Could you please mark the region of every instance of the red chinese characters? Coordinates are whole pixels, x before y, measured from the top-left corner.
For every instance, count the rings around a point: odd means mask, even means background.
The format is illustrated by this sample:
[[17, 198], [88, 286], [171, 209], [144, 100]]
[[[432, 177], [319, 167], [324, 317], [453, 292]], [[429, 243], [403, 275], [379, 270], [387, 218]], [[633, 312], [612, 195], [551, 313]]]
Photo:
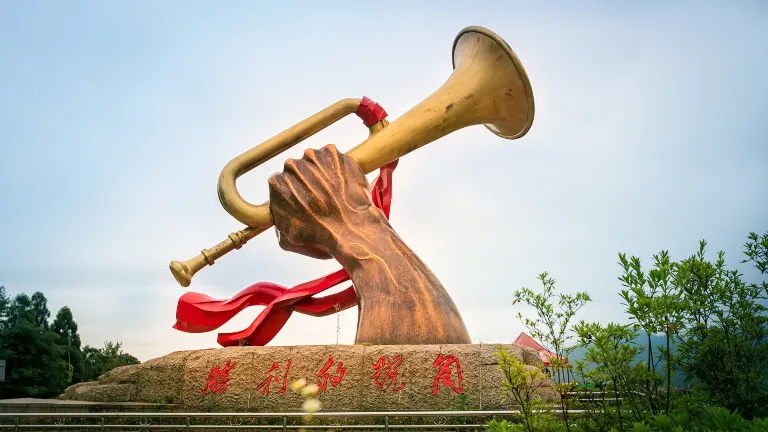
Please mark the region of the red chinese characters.
[[210, 393], [223, 393], [227, 390], [229, 382], [229, 371], [237, 365], [229, 360], [227, 360], [224, 368], [221, 368], [217, 365], [211, 368], [209, 375], [201, 391], [202, 394]]
[[380, 357], [372, 366], [376, 372], [370, 377], [381, 391], [385, 391], [391, 384], [393, 393], [394, 392], [401, 390], [405, 387], [405, 383], [401, 382], [399, 387], [397, 383], [398, 379], [398, 372], [397, 368], [403, 363], [404, 359], [402, 355], [398, 355], [394, 357]]
[[[272, 375], [272, 372], [280, 367], [278, 363], [273, 362], [272, 367], [264, 374], [268, 376], [256, 389], [261, 391], [263, 395], [268, 395], [270, 391], [270, 387], [273, 381], [275, 384], [280, 385], [281, 377]], [[276, 394], [281, 394], [286, 391], [287, 383], [287, 377], [291, 364], [291, 359], [289, 359], [286, 366], [285, 371], [282, 378], [282, 385], [281, 389]]]
[[338, 366], [336, 368], [336, 376], [328, 372], [334, 362], [333, 356], [330, 356], [329, 359], [325, 365], [317, 375], [318, 377], [322, 378], [322, 381], [318, 381], [318, 388], [323, 391], [326, 391], [329, 380], [333, 388], [340, 384], [347, 369], [343, 367], [343, 362], [339, 362]]
[[[461, 371], [460, 361], [451, 354], [447, 356], [445, 356], [441, 353], [433, 363], [433, 368], [440, 367], [436, 375], [433, 386], [432, 396], [436, 396], [438, 392], [438, 387], [440, 382], [449, 387], [456, 393], [459, 394], [463, 393], [463, 383]], [[457, 377], [458, 383], [455, 383], [452, 377], [453, 372], [451, 368], [454, 363], [456, 367]]]

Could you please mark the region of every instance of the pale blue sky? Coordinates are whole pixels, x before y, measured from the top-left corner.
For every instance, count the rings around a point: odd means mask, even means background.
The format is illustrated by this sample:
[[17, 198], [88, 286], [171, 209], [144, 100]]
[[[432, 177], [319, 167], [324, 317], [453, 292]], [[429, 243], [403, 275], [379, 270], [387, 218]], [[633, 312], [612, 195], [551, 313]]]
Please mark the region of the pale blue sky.
[[[538, 288], [535, 275], [548, 270], [564, 291], [588, 290], [595, 298], [582, 317], [602, 321], [621, 319], [618, 251], [649, 258], [664, 247], [677, 259], [694, 252], [699, 239], [708, 238], [712, 254], [721, 248], [736, 266], [748, 231], [768, 230], [768, 121], [768, 45], [768, 4], [763, 2], [532, 2], [203, 2], [199, 1], [67, 2], [0, 2], [0, 278], [10, 293], [44, 291], [54, 312], [65, 304], [72, 308], [85, 344], [99, 345], [105, 340], [122, 340], [127, 350], [144, 360], [175, 350], [216, 346], [216, 333], [190, 335], [172, 330], [176, 301], [183, 292], [166, 269], [170, 259], [188, 259], [241, 226], [219, 206], [215, 187], [220, 170], [231, 158], [340, 98], [366, 95], [383, 104], [393, 120], [440, 86], [451, 72], [451, 44], [459, 29], [480, 24], [500, 34], [519, 55], [530, 77], [536, 100], [536, 119], [529, 135], [518, 141], [501, 140], [479, 126], [461, 131], [405, 157], [394, 176], [393, 226], [440, 278], [459, 306], [474, 342], [511, 342], [523, 328], [513, 315], [512, 292], [523, 286]], [[318, 261], [281, 251], [271, 231], [196, 276], [190, 289], [224, 298], [262, 279], [292, 285], [337, 269], [335, 262]], [[336, 316], [319, 319], [295, 315], [272, 344], [315, 344], [336, 342]], [[366, 138], [366, 129], [352, 116], [312, 138], [306, 145], [317, 147], [333, 142], [344, 151]], [[267, 176], [280, 169], [285, 157], [300, 157], [304, 145], [250, 173], [238, 183], [246, 198], [257, 203], [267, 198]], [[357, 312], [350, 309], [341, 315], [341, 343], [353, 342]], [[254, 307], [223, 328], [224, 332], [241, 329], [258, 314]], [[757, 276], [740, 264], [750, 280]]]

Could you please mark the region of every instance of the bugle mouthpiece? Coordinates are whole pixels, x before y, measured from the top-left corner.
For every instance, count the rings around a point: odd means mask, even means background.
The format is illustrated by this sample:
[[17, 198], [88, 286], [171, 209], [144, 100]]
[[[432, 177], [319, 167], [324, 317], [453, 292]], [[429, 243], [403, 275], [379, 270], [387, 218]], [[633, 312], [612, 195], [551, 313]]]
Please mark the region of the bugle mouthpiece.
[[192, 275], [185, 263], [183, 263], [174, 260], [170, 263], [169, 267], [174, 277], [179, 284], [183, 287], [188, 287], [191, 283]]

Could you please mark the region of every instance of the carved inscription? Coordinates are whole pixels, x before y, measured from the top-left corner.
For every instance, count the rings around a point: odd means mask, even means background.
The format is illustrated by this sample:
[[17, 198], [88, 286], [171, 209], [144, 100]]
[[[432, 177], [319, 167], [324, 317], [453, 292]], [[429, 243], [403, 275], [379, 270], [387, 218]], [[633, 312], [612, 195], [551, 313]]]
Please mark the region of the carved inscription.
[[372, 366], [375, 371], [375, 373], [370, 377], [379, 390], [384, 391], [388, 389], [391, 386], [393, 392], [401, 390], [405, 387], [405, 383], [401, 381], [398, 386], [398, 367], [404, 362], [404, 358], [401, 354], [394, 357], [380, 357]]
[[272, 367], [264, 374], [268, 376], [261, 382], [257, 388], [264, 395], [268, 395], [270, 392], [270, 387], [273, 383], [280, 386], [282, 381], [282, 386], [277, 394], [285, 393], [287, 386], [287, 378], [291, 364], [291, 359], [288, 359], [281, 379], [278, 375], [273, 374], [276, 370], [278, 374], [279, 372], [280, 365], [274, 361]]
[[338, 386], [341, 382], [346, 372], [346, 368], [343, 366], [343, 362], [339, 362], [334, 374], [328, 371], [334, 363], [334, 359], [331, 355], [327, 362], [317, 375], [321, 380], [317, 383], [319, 390], [326, 391], [329, 380], [332, 387]]
[[[405, 357], [401, 354], [393, 356], [381, 356], [375, 361], [371, 363], [372, 373], [369, 378], [377, 390], [383, 392], [389, 391], [396, 392], [405, 389], [406, 383], [400, 375], [399, 369], [405, 362]], [[460, 359], [452, 354], [447, 355], [440, 353], [434, 361], [432, 367], [435, 371], [431, 396], [437, 396], [441, 384], [449, 388], [458, 395], [464, 393], [461, 365]], [[267, 397], [270, 393], [280, 395], [286, 392], [288, 385], [288, 378], [293, 360], [288, 358], [284, 363], [273, 362], [272, 367], [262, 373], [264, 377], [255, 389], [263, 395]], [[329, 356], [326, 362], [316, 375], [318, 379], [316, 395], [320, 392], [325, 392], [329, 390], [329, 385], [334, 388], [340, 385], [347, 371], [342, 361], [337, 361], [333, 356]], [[215, 393], [222, 394], [226, 392], [229, 386], [229, 372], [238, 365], [228, 358], [223, 366], [217, 365], [212, 367], [201, 390], [201, 394]]]
[[201, 391], [202, 394], [213, 393], [217, 393], [222, 394], [227, 390], [229, 382], [229, 371], [237, 365], [228, 359], [225, 364], [224, 369], [217, 365], [211, 368], [207, 379]]
[[[433, 363], [433, 368], [440, 367], [435, 377], [433, 385], [432, 396], [436, 396], [438, 393], [439, 384], [441, 383], [452, 389], [455, 393], [459, 394], [463, 393], [463, 381], [461, 371], [460, 361], [451, 354], [445, 356], [441, 353]], [[457, 382], [454, 382], [452, 377], [453, 371], [450, 367], [455, 364], [457, 376]]]

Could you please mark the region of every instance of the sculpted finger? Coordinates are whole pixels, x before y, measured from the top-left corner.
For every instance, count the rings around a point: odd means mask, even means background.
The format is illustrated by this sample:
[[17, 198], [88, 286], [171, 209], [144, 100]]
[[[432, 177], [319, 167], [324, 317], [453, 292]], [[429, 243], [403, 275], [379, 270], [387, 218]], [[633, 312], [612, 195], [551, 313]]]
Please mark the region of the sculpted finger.
[[283, 207], [278, 204], [274, 203], [271, 206], [271, 212], [275, 229], [278, 234], [278, 239], [288, 235], [288, 233], [291, 233], [291, 215], [285, 211]]
[[331, 254], [326, 249], [319, 245], [294, 242], [287, 237], [282, 235], [278, 232], [279, 247], [286, 251], [295, 253], [317, 259], [323, 259], [323, 260], [332, 258]]
[[300, 220], [295, 218], [291, 219], [281, 213], [279, 227], [276, 220], [275, 228], [279, 246], [286, 251], [296, 253], [318, 259], [327, 259], [331, 257], [327, 250], [320, 246], [314, 243], [307, 243], [296, 239], [295, 236], [303, 236], [305, 228]]
[[362, 169], [358, 163], [351, 157], [345, 154], [338, 153], [339, 164], [342, 170], [346, 175], [350, 179], [357, 185], [363, 185], [363, 187], [367, 187], [368, 182]]
[[338, 152], [332, 144], [331, 145], [327, 145], [317, 150], [313, 150], [309, 153], [313, 159], [314, 162], [318, 168], [323, 174], [327, 181], [336, 181], [334, 179], [338, 178], [341, 172], [338, 160]]
[[330, 182], [327, 174], [322, 168], [321, 156], [314, 149], [308, 149], [300, 160], [290, 159], [285, 162], [285, 173], [294, 179], [296, 186], [302, 185], [299, 189], [311, 192], [310, 195], [318, 195], [317, 187]]
[[327, 144], [327, 145], [323, 147], [320, 151], [325, 154], [330, 155], [336, 156], [341, 154], [337, 148], [334, 144]]
[[361, 200], [364, 196], [369, 198], [372, 187], [363, 171], [355, 160], [350, 157], [345, 155], [341, 155], [342, 170], [345, 172], [345, 178], [347, 182], [347, 196], [350, 198], [359, 197]]
[[297, 210], [295, 201], [291, 199], [292, 195], [291, 191], [282, 174], [274, 174], [268, 181], [270, 204], [270, 209], [276, 227], [285, 220], [290, 218], [292, 214], [296, 214]]
[[345, 154], [339, 154], [342, 164], [347, 171], [356, 175], [364, 176], [365, 174], [362, 169], [360, 165], [351, 157]]
[[346, 202], [358, 205], [357, 200], [360, 196], [369, 195], [368, 188], [368, 181], [358, 163], [350, 157], [338, 151], [334, 144], [329, 144], [316, 152], [318, 161], [324, 168], [324, 172], [335, 178], [339, 190], [345, 198]]
[[323, 170], [339, 173], [343, 173], [342, 164], [340, 160], [340, 153], [334, 144], [329, 144], [316, 151], [319, 165], [325, 169]]
[[309, 162], [313, 163], [317, 165], [318, 161], [318, 151], [312, 148], [308, 148], [304, 151], [303, 158], [303, 159]]
[[300, 167], [303, 162], [295, 159], [289, 158], [284, 162], [283, 173], [286, 174], [295, 176], [300, 177], [301, 175], [301, 169]]
[[271, 175], [268, 179], [268, 185], [270, 192], [270, 196], [272, 192], [272, 191], [276, 189], [277, 187], [279, 173], [277, 172]]
[[283, 174], [286, 178], [286, 182], [293, 182], [294, 186], [303, 185], [302, 189], [311, 188], [311, 185], [317, 183], [321, 178], [314, 160], [310, 160], [306, 155], [300, 159], [287, 159], [284, 164], [284, 169]]
[[279, 201], [284, 202], [286, 197], [290, 195], [290, 191], [285, 181], [283, 174], [279, 173], [274, 173], [268, 180], [268, 186], [270, 201], [271, 203], [275, 203]]
[[305, 150], [302, 160], [306, 161], [306, 171], [307, 179], [313, 183], [328, 188], [330, 183], [334, 182], [332, 181], [333, 176], [329, 167], [335, 166], [329, 164], [330, 155], [324, 149], [316, 150], [312, 148]]
[[318, 158], [321, 163], [327, 162], [329, 166], [339, 173], [344, 180], [356, 186], [361, 186], [367, 189], [368, 181], [359, 164], [349, 156], [339, 151], [334, 144], [329, 144], [318, 151]]

